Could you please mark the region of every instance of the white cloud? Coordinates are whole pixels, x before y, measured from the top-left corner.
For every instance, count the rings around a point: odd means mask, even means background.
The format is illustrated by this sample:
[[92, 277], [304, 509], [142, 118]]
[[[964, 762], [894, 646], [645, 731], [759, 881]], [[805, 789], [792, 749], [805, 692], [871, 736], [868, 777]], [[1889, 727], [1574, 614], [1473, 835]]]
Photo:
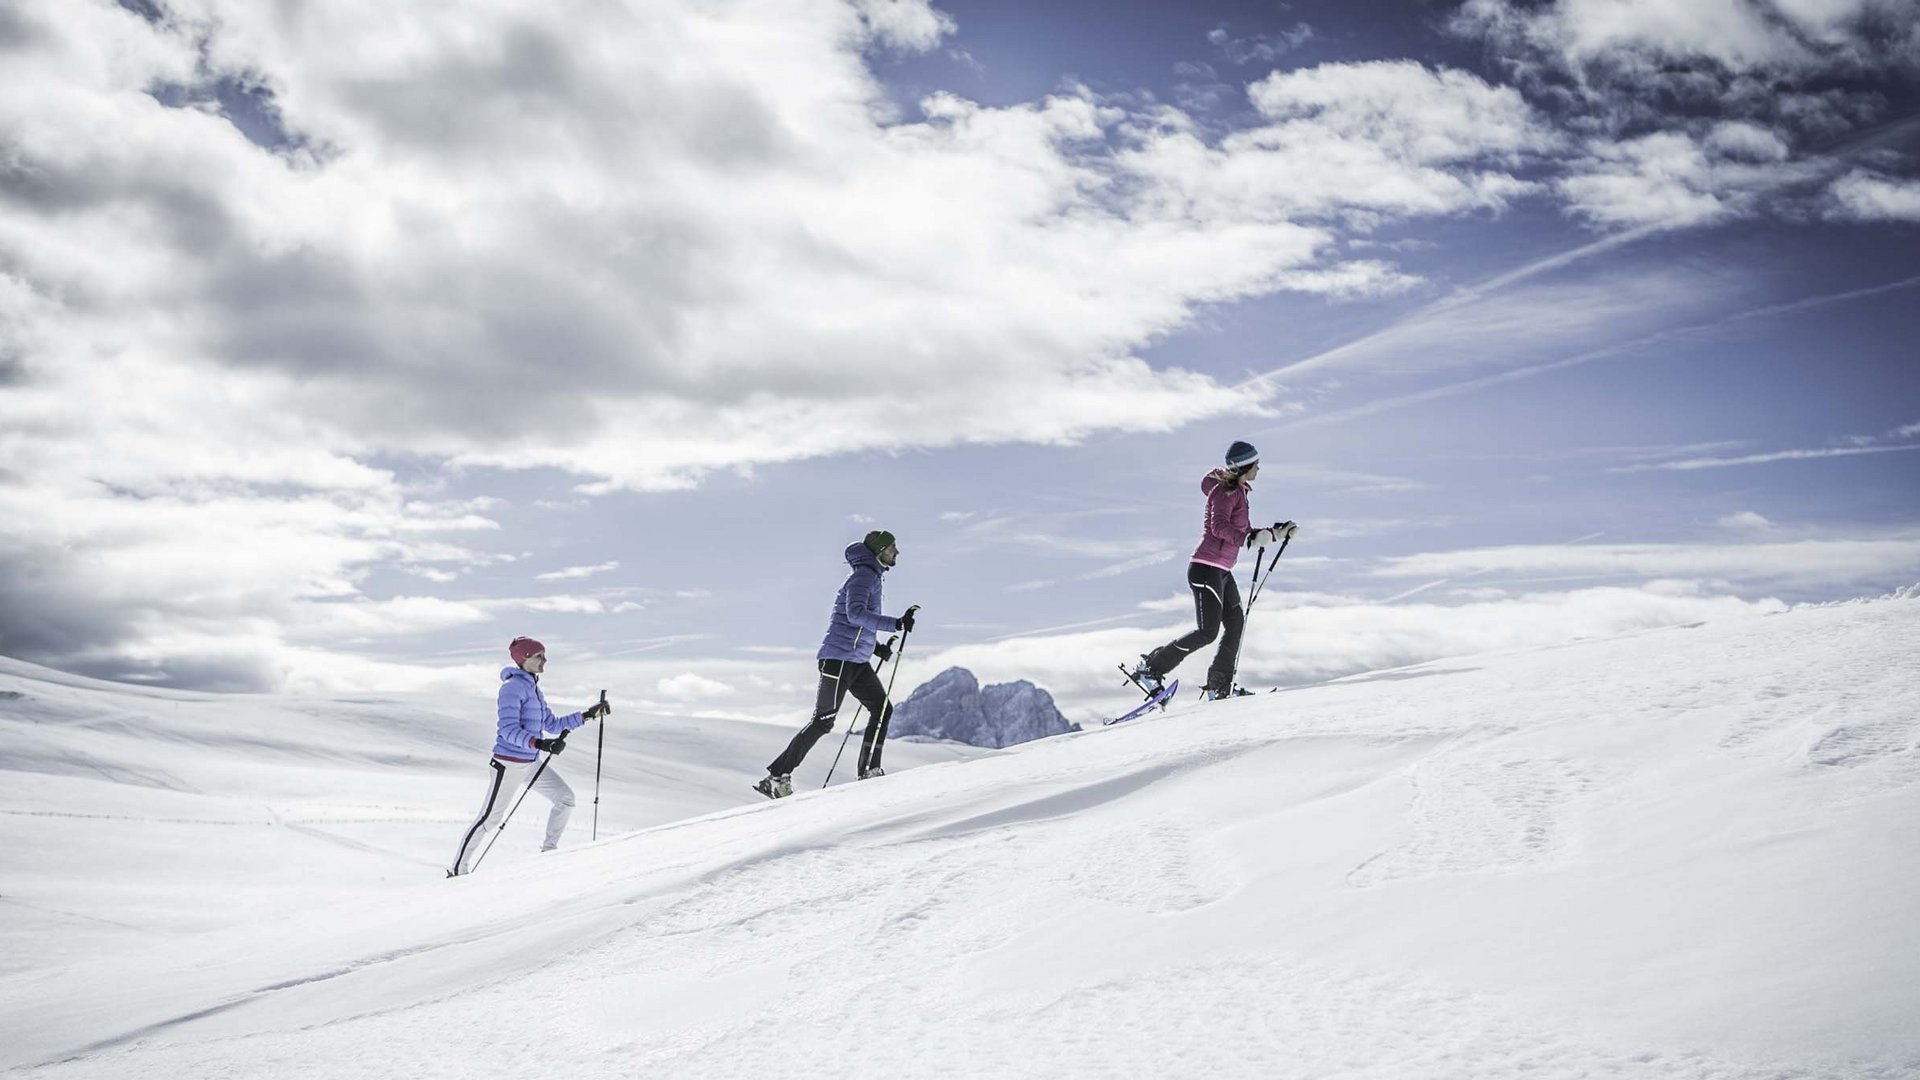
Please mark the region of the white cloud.
[[945, 36], [957, 30], [957, 24], [949, 15], [935, 9], [925, 0], [852, 0], [853, 5], [874, 37], [882, 43], [902, 50], [925, 52], [935, 48]]
[[1653, 226], [1672, 228], [1694, 226], [1753, 211], [1762, 195], [1817, 175], [1824, 166], [1785, 164], [1785, 146], [1777, 138], [1750, 125], [1721, 125], [1703, 141], [1679, 131], [1666, 131], [1620, 142], [1596, 139], [1589, 144], [1590, 155], [1557, 184], [1574, 212], [1603, 225], [1628, 227]]
[[[1194, 132], [1153, 128], [1120, 161], [1128, 170], [1150, 181], [1148, 202], [1159, 216], [1210, 221], [1271, 222], [1350, 218], [1369, 224], [1379, 217], [1445, 215], [1500, 208], [1535, 189], [1507, 170], [1559, 142], [1515, 90], [1488, 84], [1469, 73], [1406, 62], [1332, 64], [1269, 75], [1247, 90], [1264, 123], [1209, 146]], [[1332, 273], [1320, 266], [1320, 283], [1356, 288], [1355, 274], [1376, 279], [1360, 288], [1398, 289], [1405, 278], [1380, 271]], [[1314, 250], [1326, 241], [1324, 235], [1298, 234]]]
[[578, 580], [617, 569], [621, 564], [617, 561], [610, 561], [588, 566], [574, 566], [536, 575], [536, 580], [545, 581]]
[[1774, 528], [1774, 523], [1764, 516], [1754, 511], [1742, 511], [1733, 514], [1722, 516], [1716, 520], [1716, 524], [1724, 528], [1739, 530], [1765, 530]]
[[[999, 110], [936, 95], [923, 122], [897, 122], [857, 50], [863, 41], [923, 49], [949, 24], [923, 3], [839, 2], [506, 13], [475, 4], [454, 36], [372, 2], [307, 8], [284, 20], [253, 4], [203, 0], [164, 25], [84, 4], [43, 17], [28, 57], [8, 66], [0, 130], [60, 208], [13, 205], [0, 224], [0, 245], [22, 263], [9, 308], [24, 317], [28, 371], [78, 397], [66, 372], [92, 371], [125, 386], [142, 354], [187, 359], [182, 375], [244, 383], [250, 399], [200, 398], [202, 412], [232, 404], [306, 418], [308, 440], [345, 458], [376, 449], [506, 466], [552, 465], [631, 488], [683, 487], [711, 468], [895, 446], [1061, 439], [1143, 422], [1153, 431], [1249, 407], [1246, 398], [1193, 373], [1151, 368], [1128, 353], [1189, 319], [1195, 306], [1285, 288], [1348, 291], [1394, 282], [1386, 267], [1322, 265], [1323, 234], [1274, 220], [1172, 220], [1127, 200], [1104, 138], [1126, 115], [1079, 91]], [[275, 91], [279, 117], [304, 144], [257, 148], [216, 112], [161, 107], [146, 87], [240, 72]], [[494, 388], [531, 363], [547, 373], [502, 407]], [[206, 440], [163, 429], [163, 469]], [[235, 456], [285, 477], [270, 453]], [[649, 425], [594, 423], [640, 411]], [[853, 379], [885, 360], [889, 380]]]
[[[1293, 490], [1303, 486], [1336, 489], [1350, 493], [1383, 494], [1399, 494], [1432, 489], [1432, 484], [1410, 478], [1341, 469], [1301, 462], [1284, 460], [1263, 463], [1262, 474], [1270, 485], [1284, 485], [1284, 490]], [[1363, 535], [1355, 531], [1338, 534], [1344, 536]], [[1321, 531], [1321, 524], [1316, 523], [1316, 532]]]
[[1542, 6], [1523, 7], [1506, 0], [1468, 0], [1457, 18], [1491, 36], [1526, 42], [1575, 66], [1590, 66], [1604, 62], [1625, 63], [1627, 57], [1704, 58], [1731, 68], [1776, 67], [1806, 60], [1805, 50], [1789, 35], [1770, 23], [1760, 6], [1740, 0], [1695, 0], [1681, 5], [1657, 0], [1562, 0]]
[[1172, 561], [1179, 553], [1175, 551], [1167, 550], [1152, 553], [1105, 566], [1080, 575], [1077, 580], [1093, 580], [1123, 575], [1138, 570]]
[[517, 610], [551, 614], [573, 614], [596, 615], [605, 614], [608, 609], [602, 600], [594, 597], [571, 595], [554, 595], [503, 600], [476, 601], [499, 610], [508, 611]]
[[1301, 129], [1259, 132], [1251, 141], [1278, 144], [1291, 135], [1356, 140], [1376, 148], [1390, 160], [1419, 164], [1483, 161], [1489, 159], [1517, 160], [1529, 153], [1552, 148], [1558, 140], [1514, 89], [1493, 85], [1466, 71], [1429, 68], [1412, 61], [1378, 61], [1353, 64], [1332, 64], [1269, 75], [1249, 88], [1249, 96], [1262, 115], [1277, 125], [1307, 124]]
[[[960, 551], [1003, 548], [1046, 555], [1117, 561], [1125, 561], [1158, 555], [1163, 547], [1161, 540], [1117, 535], [1105, 520], [1128, 511], [1105, 508], [1096, 511], [1041, 514], [1007, 514], [984, 517], [961, 526], [947, 539]], [[1085, 525], [1090, 519], [1100, 526], [1089, 533]]]
[[1786, 450], [1729, 457], [1696, 458], [1615, 468], [1610, 472], [1671, 471], [1688, 471], [1770, 463], [1920, 450], [1920, 446], [1849, 446]]
[[1467, 0], [1449, 21], [1453, 32], [1485, 41], [1519, 86], [1570, 129], [1588, 132], [1588, 159], [1559, 185], [1578, 213], [1601, 225], [1683, 227], [1756, 211], [1775, 199], [1796, 215], [1814, 181], [1843, 168], [1848, 149], [1835, 150], [1839, 161], [1814, 148], [1887, 118], [1891, 102], [1871, 84], [1920, 73], [1920, 0], [1699, 0], [1682, 4], [1659, 0]]
[[1791, 150], [1776, 132], [1747, 121], [1728, 121], [1714, 125], [1706, 139], [1707, 146], [1724, 158], [1757, 162], [1782, 162], [1791, 156]]
[[1580, 73], [1589, 82], [1609, 78], [1646, 77], [1698, 67], [1725, 74], [1753, 74], [1789, 79], [1920, 66], [1920, 59], [1910, 49], [1918, 6], [1910, 0], [1787, 0], [1776, 4], [1751, 0], [1690, 0], [1686, 4], [1659, 0], [1558, 0], [1545, 4], [1524, 4], [1511, 0], [1468, 0], [1454, 17], [1457, 31], [1492, 39], [1514, 54], [1522, 52]]
[[288, 638], [319, 646], [338, 643], [341, 638], [371, 639], [380, 637], [434, 632], [490, 620], [494, 617], [480, 605], [428, 597], [403, 596], [383, 601], [357, 600], [316, 602], [304, 608], [301, 625], [289, 629]]
[[718, 680], [706, 677], [693, 672], [684, 672], [677, 675], [660, 679], [656, 685], [657, 691], [664, 696], [680, 701], [698, 701], [731, 695], [737, 691], [734, 687]]
[[1312, 26], [1304, 22], [1298, 22], [1291, 28], [1271, 35], [1259, 34], [1243, 37], [1234, 36], [1224, 23], [1206, 34], [1208, 42], [1217, 48], [1225, 59], [1236, 65], [1252, 63], [1273, 63], [1286, 54], [1313, 40], [1316, 35]]
[[1920, 572], [1920, 537], [1894, 536], [1880, 539], [1812, 539], [1725, 545], [1654, 544], [1516, 545], [1387, 558], [1371, 573], [1381, 577], [1452, 577], [1496, 572], [1515, 576], [1578, 575], [1593, 578], [1691, 578], [1777, 586], [1804, 582], [1827, 587], [1846, 582], [1860, 583], [1905, 578]]
[[[1835, 440], [1839, 445], [1816, 448], [1800, 448], [1731, 456], [1696, 456], [1610, 468], [1609, 472], [1686, 471], [1860, 455], [1920, 451], [1920, 445], [1902, 442], [1920, 434], [1920, 422], [1877, 434], [1848, 436]], [[1871, 291], [1886, 291], [1892, 288], [1913, 285], [1919, 278]]]
[[1599, 341], [1617, 342], [1638, 334], [1651, 334], [1700, 309], [1723, 306], [1733, 299], [1741, 282], [1729, 274], [1703, 274], [1681, 266], [1600, 271], [1555, 279], [1522, 279], [1457, 295], [1424, 307], [1372, 334], [1290, 363], [1261, 377], [1263, 381], [1297, 380], [1309, 374], [1331, 371], [1399, 375], [1436, 371], [1506, 369], [1589, 350]]
[[1896, 179], [1862, 170], [1854, 170], [1836, 181], [1829, 190], [1832, 201], [1828, 216], [1839, 220], [1920, 222], [1920, 180]]
[[1161, 598], [1140, 602], [1136, 605], [1138, 609], [1151, 612], [1173, 612], [1192, 611], [1195, 603], [1192, 593], [1188, 591], [1182, 591]]

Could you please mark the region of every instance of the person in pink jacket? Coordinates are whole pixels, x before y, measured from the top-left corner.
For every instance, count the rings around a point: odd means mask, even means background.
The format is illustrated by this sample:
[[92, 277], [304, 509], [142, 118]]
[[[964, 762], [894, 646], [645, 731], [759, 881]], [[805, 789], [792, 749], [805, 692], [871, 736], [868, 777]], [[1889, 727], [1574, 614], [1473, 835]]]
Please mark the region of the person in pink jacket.
[[1259, 470], [1259, 453], [1249, 442], [1235, 441], [1227, 452], [1224, 467], [1211, 471], [1200, 481], [1206, 504], [1202, 538], [1191, 559], [1187, 579], [1195, 597], [1197, 629], [1144, 655], [1129, 677], [1150, 695], [1160, 690], [1165, 676], [1195, 651], [1222, 637], [1209, 671], [1203, 695], [1210, 700], [1234, 693], [1233, 681], [1245, 615], [1233, 571], [1242, 550], [1279, 543], [1295, 531], [1292, 521], [1256, 529], [1249, 525], [1248, 495]]

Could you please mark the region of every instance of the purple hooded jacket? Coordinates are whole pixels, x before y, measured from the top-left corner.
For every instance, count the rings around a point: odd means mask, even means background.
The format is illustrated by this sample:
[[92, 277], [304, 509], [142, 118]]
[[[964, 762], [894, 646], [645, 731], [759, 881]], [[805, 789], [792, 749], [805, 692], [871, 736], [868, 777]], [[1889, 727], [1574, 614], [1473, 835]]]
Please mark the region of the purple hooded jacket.
[[498, 696], [498, 735], [493, 755], [505, 761], [530, 762], [539, 757], [531, 742], [545, 732], [569, 731], [582, 725], [585, 717], [578, 712], [558, 717], [552, 712], [538, 686], [537, 676], [515, 665], [501, 671], [502, 684]]
[[1226, 484], [1226, 470], [1215, 470], [1202, 479], [1201, 489], [1207, 498], [1202, 538], [1192, 557], [1192, 561], [1229, 571], [1233, 570], [1251, 531], [1248, 507], [1249, 484], [1242, 482], [1235, 484]]
[[843, 555], [853, 569], [837, 594], [828, 630], [816, 658], [860, 662], [866, 662], [872, 655], [879, 634], [896, 630], [899, 620], [881, 613], [882, 595], [882, 575], [887, 569], [864, 543], [857, 542], [848, 546]]

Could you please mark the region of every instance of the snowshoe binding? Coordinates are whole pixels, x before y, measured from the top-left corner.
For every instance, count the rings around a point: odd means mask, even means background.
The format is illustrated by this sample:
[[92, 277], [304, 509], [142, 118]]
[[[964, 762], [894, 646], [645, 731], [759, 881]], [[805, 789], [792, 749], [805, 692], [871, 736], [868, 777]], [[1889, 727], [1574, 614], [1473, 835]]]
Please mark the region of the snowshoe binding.
[[1120, 669], [1125, 672], [1128, 680], [1136, 686], [1150, 700], [1163, 690], [1164, 682], [1163, 676], [1153, 672], [1145, 655], [1131, 671], [1127, 671], [1125, 665], [1120, 665]]

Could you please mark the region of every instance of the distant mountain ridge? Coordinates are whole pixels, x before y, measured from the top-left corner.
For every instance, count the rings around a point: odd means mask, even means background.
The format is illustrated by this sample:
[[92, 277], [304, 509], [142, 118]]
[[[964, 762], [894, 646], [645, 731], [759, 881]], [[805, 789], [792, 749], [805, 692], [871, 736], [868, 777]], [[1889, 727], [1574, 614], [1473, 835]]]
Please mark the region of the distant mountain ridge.
[[986, 748], [1002, 748], [1078, 729], [1062, 715], [1048, 692], [1025, 680], [982, 687], [968, 668], [950, 667], [916, 689], [907, 699], [897, 705], [889, 729], [889, 736], [918, 736], [948, 740]]

